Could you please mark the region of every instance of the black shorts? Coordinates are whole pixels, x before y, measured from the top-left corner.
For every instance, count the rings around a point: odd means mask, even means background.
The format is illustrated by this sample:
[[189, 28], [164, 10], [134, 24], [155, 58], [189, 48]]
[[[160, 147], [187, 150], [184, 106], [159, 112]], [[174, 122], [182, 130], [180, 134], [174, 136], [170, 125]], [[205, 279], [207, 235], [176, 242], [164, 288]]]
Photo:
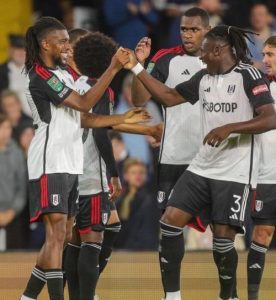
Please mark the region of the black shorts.
[[52, 174], [45, 174], [41, 176], [38, 180], [29, 180], [29, 202], [30, 218], [30, 222], [35, 222], [39, 220], [41, 215], [51, 213], [61, 213], [66, 214], [70, 217], [75, 216], [78, 210], [78, 175], [69, 174], [65, 173], [56, 173]]
[[209, 214], [210, 221], [215, 224], [227, 224], [236, 227], [237, 232], [244, 232], [244, 228], [243, 228], [246, 215], [248, 215], [248, 199], [250, 199], [250, 186], [245, 184], [228, 181], [216, 180], [203, 177], [186, 170], [176, 184], [172, 192], [167, 205], [178, 208], [189, 213], [195, 217], [204, 211]]
[[110, 213], [110, 205], [111, 203], [109, 199], [108, 193], [99, 193], [99, 194], [80, 196], [79, 199], [79, 212], [76, 218], [76, 223], [80, 233], [81, 234], [89, 233], [91, 230], [99, 232], [104, 231], [109, 219]]
[[258, 184], [257, 189], [253, 194], [251, 206], [251, 214], [253, 221], [255, 225], [276, 225], [276, 184]]
[[187, 169], [188, 165], [177, 165], [163, 164], [159, 164], [158, 169], [158, 188], [157, 199], [158, 207], [163, 211], [166, 207], [170, 193], [173, 188], [178, 180], [186, 169]]

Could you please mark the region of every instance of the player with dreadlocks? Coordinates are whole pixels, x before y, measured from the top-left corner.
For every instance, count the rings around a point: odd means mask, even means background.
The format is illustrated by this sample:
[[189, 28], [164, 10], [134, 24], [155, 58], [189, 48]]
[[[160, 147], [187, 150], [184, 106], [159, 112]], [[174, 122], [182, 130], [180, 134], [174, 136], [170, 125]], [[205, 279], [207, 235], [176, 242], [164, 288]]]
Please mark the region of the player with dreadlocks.
[[137, 61], [135, 55], [129, 50], [130, 63], [124, 66], [130, 68], [151, 94], [156, 101], [166, 106], [172, 106], [187, 102], [194, 104], [200, 100], [202, 129], [205, 137], [198, 153], [175, 185], [171, 194], [164, 214], [161, 219], [160, 262], [163, 286], [166, 294], [166, 300], [180, 300], [180, 267], [184, 255], [183, 246], [183, 229], [195, 215], [207, 207], [211, 209], [211, 220], [214, 229], [213, 248], [214, 260], [218, 270], [220, 285], [219, 299], [230, 300], [234, 281], [238, 258], [234, 245], [235, 236], [237, 232], [242, 232], [246, 211], [250, 186], [256, 184], [257, 155], [259, 150], [259, 136], [253, 135], [276, 128], [276, 115], [271, 94], [266, 80], [260, 71], [248, 64], [248, 50], [246, 42], [248, 32], [235, 27], [217, 26], [207, 33], [202, 43], [202, 49], [201, 60], [208, 66], [194, 75], [190, 80], [178, 85], [173, 89], [166, 86], [149, 75]]
[[[30, 199], [30, 211], [31, 223], [41, 219], [45, 225], [46, 237], [45, 242], [38, 256], [37, 262], [27, 286], [20, 300], [29, 300], [36, 299], [46, 281], [50, 300], [63, 300], [63, 276], [61, 270], [62, 253], [65, 238], [70, 239], [71, 228], [77, 208], [78, 194], [78, 175], [83, 173], [83, 156], [82, 133], [81, 127], [109, 126], [132, 120], [141, 121], [143, 115], [147, 119], [146, 114], [133, 111], [129, 115], [107, 116], [92, 116], [88, 112], [100, 99], [113, 78], [128, 60], [126, 53], [119, 49], [113, 57], [110, 65], [104, 74], [90, 90], [81, 96], [75, 91], [74, 80], [72, 76], [65, 68], [67, 53], [69, 48], [68, 33], [64, 25], [54, 18], [48, 17], [43, 17], [27, 30], [26, 37], [26, 70], [29, 81], [27, 96], [36, 129], [36, 134], [32, 141], [28, 155], [28, 164]], [[137, 120], [134, 116], [140, 115]]]

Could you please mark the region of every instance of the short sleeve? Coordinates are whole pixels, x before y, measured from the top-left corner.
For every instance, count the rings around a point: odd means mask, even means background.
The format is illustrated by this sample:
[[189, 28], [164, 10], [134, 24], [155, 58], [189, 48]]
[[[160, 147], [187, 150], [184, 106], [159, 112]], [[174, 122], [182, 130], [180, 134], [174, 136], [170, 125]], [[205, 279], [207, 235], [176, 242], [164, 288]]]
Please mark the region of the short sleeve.
[[267, 104], [274, 103], [274, 101], [270, 92], [269, 85], [270, 85], [268, 80], [262, 72], [257, 69], [253, 67], [251, 67], [246, 69], [242, 72], [245, 91], [250, 102], [253, 106], [254, 108], [258, 108], [260, 106]]
[[207, 72], [206, 69], [204, 69], [199, 71], [190, 78], [190, 80], [189, 80], [177, 85], [175, 88], [176, 90], [186, 101], [192, 103], [190, 104], [195, 104], [199, 99], [199, 90], [200, 82], [203, 77]]
[[30, 82], [29, 88], [31, 93], [37, 97], [48, 101], [52, 103], [56, 106], [60, 105], [72, 92], [73, 90], [64, 84], [57, 76], [53, 74], [50, 78], [46, 79], [40, 78], [39, 76], [35, 76]]

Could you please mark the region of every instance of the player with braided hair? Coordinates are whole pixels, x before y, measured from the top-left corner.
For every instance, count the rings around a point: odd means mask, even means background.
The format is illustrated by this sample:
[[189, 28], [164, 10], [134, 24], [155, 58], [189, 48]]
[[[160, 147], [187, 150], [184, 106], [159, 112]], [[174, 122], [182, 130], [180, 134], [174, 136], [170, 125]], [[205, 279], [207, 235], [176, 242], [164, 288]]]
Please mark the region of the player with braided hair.
[[[54, 18], [48, 17], [43, 17], [27, 30], [26, 37], [26, 72], [29, 79], [28, 89], [26, 93], [34, 121], [36, 132], [28, 152], [28, 163], [30, 202], [30, 212], [31, 222], [35, 222], [41, 219], [45, 225], [46, 237], [45, 242], [38, 256], [36, 265], [21, 299], [26, 300], [36, 299], [45, 283], [47, 283], [50, 300], [63, 300], [63, 276], [61, 268], [63, 245], [66, 238], [70, 239], [72, 223], [77, 210], [78, 200], [78, 174], [83, 174], [83, 156], [82, 133], [80, 126], [87, 127], [104, 126], [108, 126], [122, 123], [125, 116], [92, 116], [88, 112], [100, 99], [113, 78], [128, 60], [127, 54], [120, 49], [115, 53], [107, 70], [92, 88], [83, 95], [76, 92], [73, 77], [65, 68], [69, 47], [68, 33], [64, 25]], [[131, 115], [135, 115], [134, 110]]]
[[265, 132], [276, 128], [276, 115], [267, 80], [261, 72], [249, 64], [248, 51], [246, 44], [248, 32], [238, 28], [225, 26], [217, 26], [209, 31], [202, 42], [200, 59], [207, 65], [206, 69], [199, 71], [189, 80], [178, 85], [174, 88], [170, 88], [150, 76], [138, 62], [133, 52], [129, 51], [129, 63], [124, 67], [130, 69], [144, 85], [156, 101], [168, 107], [188, 102], [193, 104], [199, 101], [201, 109], [201, 126], [205, 137], [197, 155], [175, 185], [170, 196], [165, 212], [161, 219], [160, 260], [162, 279], [166, 300], [180, 300], [180, 266], [184, 255], [183, 248], [183, 228], [204, 209], [211, 208], [210, 218], [214, 228], [213, 249], [214, 262], [217, 266], [220, 284], [219, 299], [227, 300], [231, 299], [238, 259], [237, 253], [234, 247], [234, 241], [236, 233], [243, 232], [243, 226], [246, 215], [246, 209], [251, 186], [256, 186], [258, 152], [260, 148], [259, 137], [253, 134]]

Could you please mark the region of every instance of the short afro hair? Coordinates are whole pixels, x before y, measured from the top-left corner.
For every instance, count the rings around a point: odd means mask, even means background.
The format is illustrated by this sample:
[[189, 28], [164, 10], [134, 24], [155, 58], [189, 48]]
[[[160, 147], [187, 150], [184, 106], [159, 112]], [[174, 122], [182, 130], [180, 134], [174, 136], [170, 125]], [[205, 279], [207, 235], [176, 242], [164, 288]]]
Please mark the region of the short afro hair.
[[99, 32], [92, 32], [81, 37], [77, 42], [74, 47], [74, 60], [81, 74], [90, 77], [99, 78], [109, 66], [112, 58], [116, 51], [118, 46], [114, 40], [107, 36]]

